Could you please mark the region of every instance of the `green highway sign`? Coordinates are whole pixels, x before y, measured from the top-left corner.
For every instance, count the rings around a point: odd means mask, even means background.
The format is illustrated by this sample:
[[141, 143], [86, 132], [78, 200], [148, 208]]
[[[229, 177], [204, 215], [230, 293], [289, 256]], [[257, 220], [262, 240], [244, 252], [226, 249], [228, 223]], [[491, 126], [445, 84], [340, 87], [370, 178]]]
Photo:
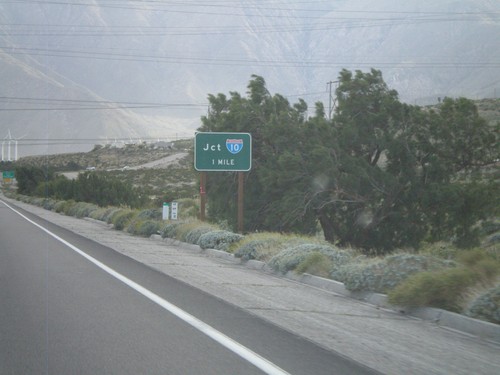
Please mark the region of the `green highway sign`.
[[16, 176], [15, 175], [14, 171], [3, 171], [2, 174], [3, 179], [12, 179]]
[[251, 168], [251, 156], [252, 148], [251, 135], [248, 133], [233, 133], [211, 132], [199, 132], [195, 134], [194, 157], [194, 166], [197, 171], [249, 171]]

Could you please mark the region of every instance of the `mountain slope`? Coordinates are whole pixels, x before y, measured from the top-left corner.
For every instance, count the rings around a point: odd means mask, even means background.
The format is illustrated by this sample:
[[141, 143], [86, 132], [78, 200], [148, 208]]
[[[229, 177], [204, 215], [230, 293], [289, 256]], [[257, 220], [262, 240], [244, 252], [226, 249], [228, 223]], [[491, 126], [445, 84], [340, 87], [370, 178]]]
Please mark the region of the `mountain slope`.
[[[0, 111], [0, 137], [15, 126], [15, 137], [29, 133], [31, 138], [40, 138], [33, 129], [47, 123], [62, 129], [57, 134], [87, 131], [86, 138], [168, 137], [192, 135], [206, 109], [207, 95], [235, 91], [244, 93], [251, 74], [263, 75], [271, 92], [284, 95], [294, 102], [301, 96], [311, 105], [318, 100], [328, 104], [326, 82], [335, 81], [341, 69], [381, 69], [389, 86], [397, 90], [404, 101], [420, 104], [434, 103], [442, 96], [492, 97], [500, 93], [500, 62], [498, 57], [500, 28], [500, 2], [491, 0], [411, 0], [404, 2], [396, 0], [344, 0], [334, 1], [233, 0], [204, 2], [188, 0], [183, 2], [122, 0], [97, 0], [62, 2], [20, 0], [16, 2], [0, 4], [0, 72], [2, 97], [73, 99], [78, 106], [89, 106], [81, 101], [118, 102], [121, 109], [13, 112]], [[14, 106], [3, 100], [0, 110]], [[29, 131], [22, 128], [25, 123], [35, 124]]]

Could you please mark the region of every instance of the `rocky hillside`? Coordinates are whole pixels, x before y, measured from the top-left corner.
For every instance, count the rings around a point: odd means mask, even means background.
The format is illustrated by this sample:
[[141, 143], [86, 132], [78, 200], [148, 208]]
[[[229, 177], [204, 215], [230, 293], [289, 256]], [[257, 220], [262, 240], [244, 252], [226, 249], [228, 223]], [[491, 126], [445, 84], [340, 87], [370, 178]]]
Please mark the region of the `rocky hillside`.
[[206, 110], [207, 95], [235, 91], [244, 93], [251, 74], [261, 75], [267, 80], [269, 90], [286, 96], [293, 102], [302, 97], [312, 106], [317, 100], [327, 104], [329, 99], [326, 82], [335, 81], [341, 68], [367, 70], [373, 67], [382, 70], [387, 83], [399, 92], [403, 101], [419, 104], [435, 103], [438, 97], [451, 96], [486, 98], [500, 95], [500, 63], [497, 55], [500, 30], [500, 2], [488, 0], [438, 0], [384, 0], [284, 2], [280, 0], [238, 0], [204, 3], [188, 1], [172, 3], [125, 0], [116, 3], [102, 0], [81, 2], [24, 1], [0, 2], [0, 137], [4, 138], [10, 128], [14, 139], [23, 137], [19, 144], [20, 155], [90, 150], [96, 140], [153, 138], [172, 139], [192, 136]]

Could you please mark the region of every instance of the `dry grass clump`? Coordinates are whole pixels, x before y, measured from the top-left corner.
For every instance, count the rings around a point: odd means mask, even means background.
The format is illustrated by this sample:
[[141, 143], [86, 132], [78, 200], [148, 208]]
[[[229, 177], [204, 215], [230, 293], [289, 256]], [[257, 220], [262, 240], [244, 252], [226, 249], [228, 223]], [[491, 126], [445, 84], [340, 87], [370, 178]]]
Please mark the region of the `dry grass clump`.
[[349, 252], [339, 249], [327, 243], [305, 243], [290, 247], [289, 247], [281, 251], [270, 260], [268, 264], [272, 268], [283, 273], [296, 269], [299, 264], [305, 261], [310, 254], [318, 252], [324, 255], [332, 261], [333, 266], [338, 267], [347, 263], [351, 260], [352, 256]]
[[306, 257], [303, 261], [299, 263], [295, 270], [299, 274], [306, 273], [325, 278], [329, 278], [331, 271], [333, 267], [333, 261], [326, 255], [322, 253], [318, 252], [313, 252], [306, 256]]
[[290, 235], [271, 232], [260, 232], [246, 235], [241, 241], [236, 244], [231, 246], [230, 251], [234, 253], [235, 257], [240, 258], [245, 261], [252, 260], [257, 260], [265, 262], [269, 261], [273, 257], [285, 248], [305, 243], [311, 242], [310, 238], [294, 235]]
[[201, 235], [197, 243], [202, 249], [213, 249], [222, 250], [228, 252], [231, 244], [236, 243], [242, 239], [243, 235], [235, 233], [225, 230], [217, 230], [213, 231], [210, 231]]
[[111, 218], [111, 222], [113, 225], [114, 229], [118, 230], [122, 230], [126, 228], [129, 224], [136, 212], [134, 210], [128, 209], [120, 209], [113, 214]]
[[459, 264], [456, 268], [425, 272], [419, 273], [409, 277], [406, 281], [388, 293], [389, 302], [396, 305], [413, 307], [418, 306], [429, 306], [456, 312], [463, 312], [467, 303], [467, 297], [471, 290], [479, 285], [491, 286], [500, 275], [500, 262], [482, 249], [465, 250], [456, 256]]
[[491, 323], [500, 324], [500, 281], [495, 287], [490, 289], [485, 293], [474, 299], [466, 310], [465, 314], [473, 318], [479, 319], [491, 322]]
[[440, 259], [432, 256], [402, 253], [379, 258], [354, 258], [353, 261], [340, 267], [332, 272], [332, 278], [344, 283], [347, 289], [353, 291], [370, 291], [384, 293], [392, 289], [401, 283], [410, 276], [422, 272], [447, 268], [453, 266], [453, 262]]
[[204, 222], [197, 220], [193, 220], [191, 221], [187, 221], [176, 227], [176, 231], [175, 238], [183, 242], [193, 244], [197, 244], [201, 235], [208, 232], [221, 229], [217, 225]]

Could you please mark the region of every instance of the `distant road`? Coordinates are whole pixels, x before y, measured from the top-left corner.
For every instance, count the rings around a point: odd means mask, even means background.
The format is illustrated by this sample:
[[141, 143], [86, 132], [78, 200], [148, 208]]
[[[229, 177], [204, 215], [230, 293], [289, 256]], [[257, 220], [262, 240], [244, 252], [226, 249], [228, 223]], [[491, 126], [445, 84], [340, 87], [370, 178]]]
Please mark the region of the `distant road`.
[[[151, 169], [151, 168], [158, 169], [167, 168], [173, 164], [177, 163], [180, 160], [186, 157], [190, 153], [184, 152], [180, 152], [175, 154], [137, 166], [127, 166], [125, 165], [117, 170], [124, 169], [128, 170]], [[74, 172], [65, 172], [60, 174], [62, 174], [69, 179], [76, 179], [81, 171], [76, 171]]]
[[130, 167], [129, 169], [135, 170], [145, 168], [166, 168], [171, 165], [178, 162], [179, 160], [184, 158], [184, 157], [188, 156], [188, 152], [182, 152], [180, 153], [174, 154], [154, 161], [143, 164], [138, 166]]
[[255, 316], [128, 258], [106, 247], [19, 210], [25, 218], [0, 201], [0, 374], [158, 374], [181, 375], [264, 374], [374, 374], [375, 372], [260, 319]]

